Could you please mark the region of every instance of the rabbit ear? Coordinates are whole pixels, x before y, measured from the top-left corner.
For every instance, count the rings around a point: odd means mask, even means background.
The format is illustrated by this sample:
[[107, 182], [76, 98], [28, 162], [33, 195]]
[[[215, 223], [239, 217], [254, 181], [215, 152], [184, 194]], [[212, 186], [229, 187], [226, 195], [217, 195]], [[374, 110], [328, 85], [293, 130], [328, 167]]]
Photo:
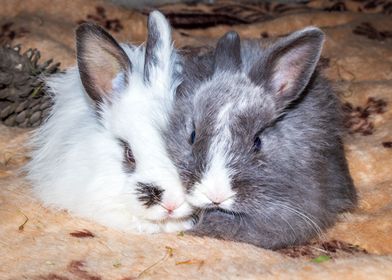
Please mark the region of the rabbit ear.
[[214, 55], [214, 71], [220, 70], [231, 71], [235, 71], [240, 70], [241, 66], [241, 61], [240, 38], [238, 33], [232, 31], [227, 33], [219, 39]]
[[128, 84], [130, 72], [132, 67], [131, 62], [126, 54], [113, 37], [108, 34], [103, 28], [95, 24], [90, 23], [86, 23], [79, 26], [76, 31], [77, 47], [77, 58], [81, 81], [88, 95], [96, 102], [101, 102], [105, 99], [109, 99], [113, 93], [122, 89]]
[[148, 34], [145, 57], [144, 72], [144, 82], [149, 83], [157, 81], [166, 84], [169, 77], [172, 50], [171, 29], [169, 24], [163, 15], [158, 11], [154, 11], [150, 13], [148, 20]]
[[308, 83], [314, 71], [320, 56], [321, 51], [324, 39], [324, 34], [319, 28], [311, 27], [294, 33], [276, 43], [267, 52], [251, 69], [249, 73], [250, 79], [255, 83], [264, 87], [267, 93], [272, 94], [276, 102], [279, 109], [284, 109], [288, 104], [296, 99], [304, 89]]

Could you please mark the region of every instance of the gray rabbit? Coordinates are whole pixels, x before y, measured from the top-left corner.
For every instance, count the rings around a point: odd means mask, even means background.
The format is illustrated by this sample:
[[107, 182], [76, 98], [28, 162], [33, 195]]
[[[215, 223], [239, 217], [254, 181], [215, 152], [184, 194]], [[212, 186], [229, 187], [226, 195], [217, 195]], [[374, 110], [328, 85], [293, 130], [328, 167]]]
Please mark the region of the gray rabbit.
[[170, 121], [170, 128], [166, 133], [169, 152], [178, 169], [183, 183], [186, 187], [186, 199], [193, 207], [200, 209], [196, 224], [190, 233], [198, 235], [250, 243], [261, 247], [275, 249], [306, 242], [334, 223], [339, 213], [352, 209], [356, 204], [356, 193], [348, 169], [342, 142], [342, 119], [339, 102], [330, 84], [316, 69], [325, 35], [317, 28], [309, 27], [260, 47], [260, 41], [241, 41], [237, 33], [229, 32], [219, 40], [214, 53], [198, 56], [184, 57], [183, 83], [177, 90], [175, 109]]

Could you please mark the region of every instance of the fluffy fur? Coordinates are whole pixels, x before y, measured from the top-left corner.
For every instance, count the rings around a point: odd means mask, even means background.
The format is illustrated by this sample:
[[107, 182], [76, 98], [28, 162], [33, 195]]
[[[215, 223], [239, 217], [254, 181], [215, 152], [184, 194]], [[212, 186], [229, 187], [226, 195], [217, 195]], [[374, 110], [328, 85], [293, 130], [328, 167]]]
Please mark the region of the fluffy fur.
[[[185, 60], [185, 83], [179, 88], [177, 103], [171, 121], [170, 146], [170, 153], [180, 171], [183, 181], [187, 188], [187, 199], [191, 205], [202, 210], [198, 222], [190, 233], [245, 242], [273, 249], [306, 242], [336, 221], [338, 213], [352, 209], [356, 203], [356, 195], [347, 166], [341, 139], [342, 126], [339, 102], [330, 85], [316, 70], [324, 38], [323, 34], [318, 28], [307, 28], [280, 39], [261, 48], [258, 42], [245, 41], [241, 44], [237, 34], [232, 31], [220, 39], [213, 55]], [[195, 73], [206, 73], [196, 78]]]
[[[32, 143], [33, 150], [31, 162], [26, 166], [28, 177], [33, 184], [34, 191], [47, 205], [67, 209], [76, 214], [93, 219], [103, 224], [124, 230], [140, 232], [176, 231], [189, 228], [191, 209], [186, 200], [179, 175], [168, 155], [162, 133], [167, 127], [175, 90], [180, 81], [177, 69], [177, 56], [172, 47], [170, 28], [163, 15], [154, 11], [149, 18], [149, 35], [146, 46], [118, 45], [112, 37], [99, 27], [89, 24], [81, 26], [77, 31], [78, 47], [78, 69], [72, 69], [47, 81], [48, 86], [53, 95], [54, 105], [50, 116], [44, 125], [35, 132]], [[159, 197], [154, 196], [158, 191]], [[135, 165], [129, 168], [130, 163]]]

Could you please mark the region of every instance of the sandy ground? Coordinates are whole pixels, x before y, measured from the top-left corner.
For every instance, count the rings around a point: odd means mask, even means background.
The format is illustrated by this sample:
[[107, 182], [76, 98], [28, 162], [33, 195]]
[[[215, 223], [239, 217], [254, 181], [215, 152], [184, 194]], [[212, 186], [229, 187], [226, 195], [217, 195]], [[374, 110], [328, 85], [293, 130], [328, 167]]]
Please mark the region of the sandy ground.
[[[310, 245], [279, 252], [268, 251], [249, 245], [177, 234], [136, 235], [122, 233], [70, 215], [66, 212], [45, 208], [31, 194], [30, 187], [18, 170], [28, 159], [24, 144], [29, 136], [29, 130], [0, 126], [0, 279], [183, 279], [320, 279], [392, 279], [392, 50], [392, 15], [378, 7], [360, 11], [358, 2], [348, 2], [342, 11], [326, 11], [322, 8], [326, 1], [311, 1], [309, 9], [285, 13], [249, 24], [221, 25], [207, 28], [175, 29], [174, 36], [177, 46], [213, 44], [226, 30], [235, 29], [242, 37], [278, 36], [309, 25], [320, 26], [327, 35], [322, 61], [325, 74], [335, 81], [340, 90], [343, 102], [347, 102], [349, 133], [345, 140], [350, 169], [359, 194], [359, 207], [355, 212], [342, 216], [340, 221], [321, 238]], [[98, 0], [55, 1], [45, 0], [26, 1], [18, 0], [1, 0], [0, 25], [14, 23], [1, 35], [14, 44], [21, 43], [23, 48], [39, 48], [44, 59], [52, 58], [62, 63], [63, 68], [75, 64], [73, 31], [77, 23], [90, 17], [108, 26], [112, 34], [121, 41], [143, 42], [146, 34], [146, 16], [141, 12], [125, 10]], [[163, 6], [163, 11], [169, 14], [177, 27], [187, 27], [178, 22], [178, 14], [199, 11], [210, 12], [211, 6], [179, 6]], [[237, 14], [246, 18], [256, 18], [254, 10], [243, 6]], [[326, 255], [332, 258], [319, 262], [317, 257]]]

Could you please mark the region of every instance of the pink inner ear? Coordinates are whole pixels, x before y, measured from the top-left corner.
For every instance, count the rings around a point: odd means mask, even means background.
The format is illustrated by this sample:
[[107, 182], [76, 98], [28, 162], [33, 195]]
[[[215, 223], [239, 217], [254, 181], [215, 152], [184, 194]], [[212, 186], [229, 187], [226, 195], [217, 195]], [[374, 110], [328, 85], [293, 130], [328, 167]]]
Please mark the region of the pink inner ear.
[[281, 57], [279, 59], [275, 67], [273, 82], [276, 93], [280, 95], [284, 95], [289, 92], [296, 82], [301, 79], [301, 75], [308, 62], [306, 61], [307, 57], [308, 46], [304, 44], [304, 46], [293, 49], [289, 51]]
[[279, 89], [278, 88], [278, 93], [276, 94], [280, 95], [283, 95], [285, 90], [287, 89], [288, 85], [288, 83], [286, 82], [282, 84], [281, 85]]
[[101, 40], [94, 38], [87, 43], [85, 56], [87, 69], [89, 75], [93, 86], [98, 94], [101, 96], [106, 96], [110, 94], [113, 90], [113, 81], [123, 69], [122, 69], [116, 53], [118, 50], [111, 44]]
[[289, 90], [297, 78], [295, 74], [298, 70], [296, 67], [291, 68], [291, 72], [286, 70], [290, 70], [290, 66], [286, 65], [278, 65], [276, 68], [273, 80], [273, 84], [275, 91], [276, 95], [285, 95]]

